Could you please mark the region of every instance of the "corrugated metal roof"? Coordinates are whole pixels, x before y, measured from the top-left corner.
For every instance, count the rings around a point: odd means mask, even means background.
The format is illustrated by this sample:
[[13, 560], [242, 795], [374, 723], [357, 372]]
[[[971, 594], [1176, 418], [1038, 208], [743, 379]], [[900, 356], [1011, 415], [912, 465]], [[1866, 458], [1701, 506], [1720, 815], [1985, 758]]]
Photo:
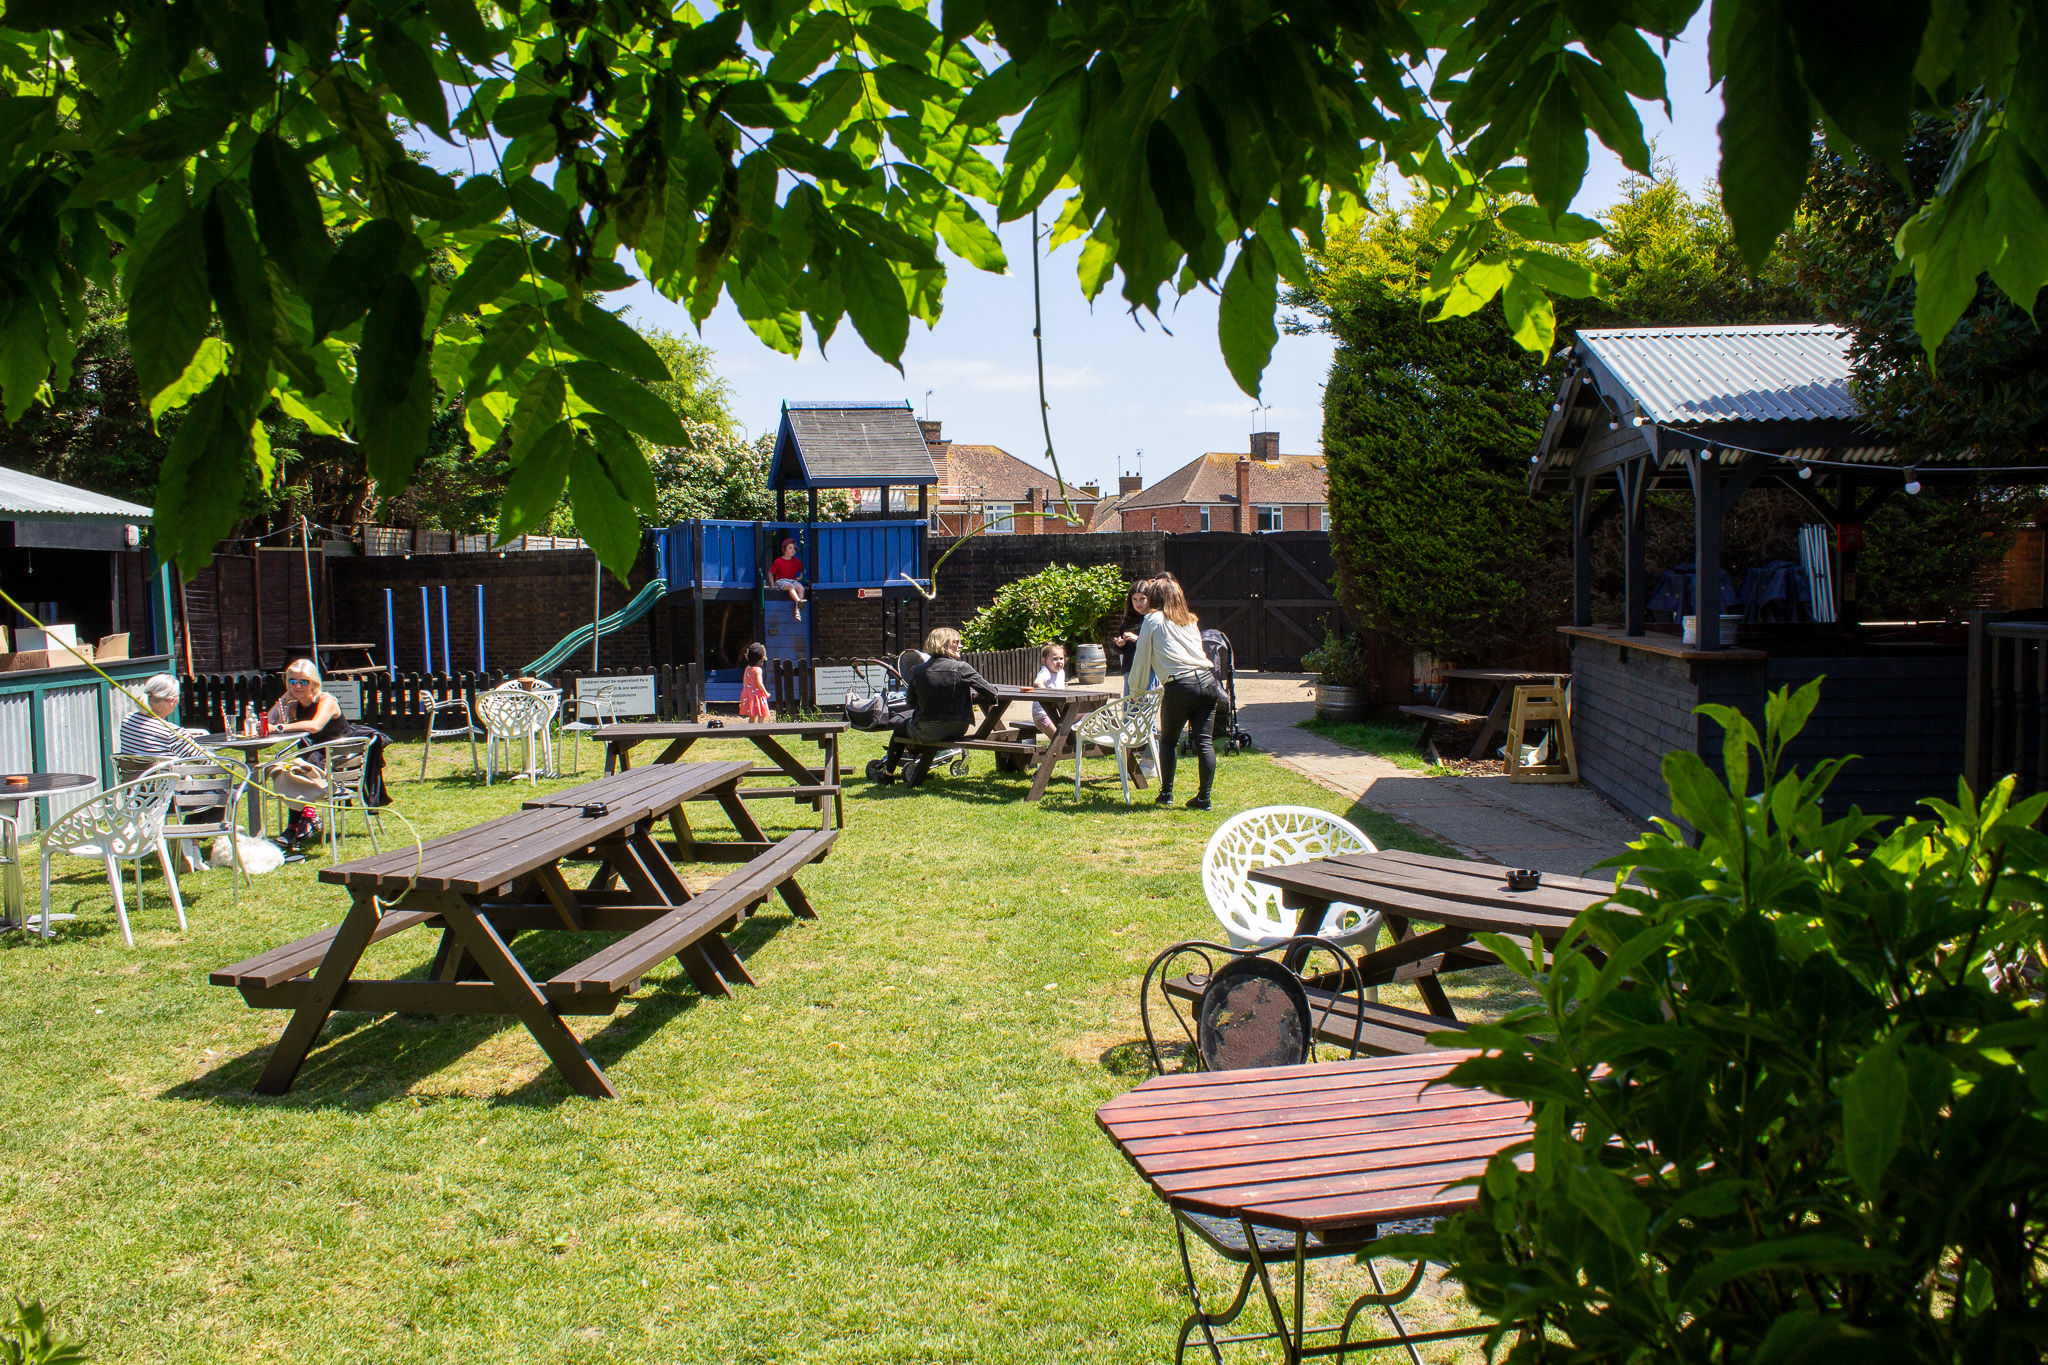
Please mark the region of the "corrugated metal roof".
[[906, 402], [811, 402], [785, 402], [771, 481], [777, 487], [875, 487], [883, 485], [926, 485], [940, 482], [923, 433]]
[[0, 519], [65, 519], [149, 524], [152, 516], [150, 508], [88, 491], [0, 466]]
[[1640, 410], [1658, 424], [1859, 419], [1861, 415], [1849, 393], [1849, 334], [1843, 328], [1822, 324], [1635, 329], [1589, 329], [1578, 332], [1578, 349], [1625, 388]]

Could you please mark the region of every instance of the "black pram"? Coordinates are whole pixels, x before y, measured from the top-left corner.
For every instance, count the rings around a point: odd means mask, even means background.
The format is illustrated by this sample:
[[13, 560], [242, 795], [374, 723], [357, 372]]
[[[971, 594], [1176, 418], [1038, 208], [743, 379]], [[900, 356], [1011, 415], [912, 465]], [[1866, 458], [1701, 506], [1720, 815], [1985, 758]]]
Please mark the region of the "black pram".
[[[912, 714], [907, 678], [909, 671], [927, 657], [921, 651], [905, 650], [894, 663], [871, 657], [854, 662], [858, 687], [846, 691], [843, 710], [850, 727], [864, 731], [890, 731]], [[886, 786], [896, 780], [897, 770], [892, 758], [900, 757], [892, 743], [891, 758], [871, 760], [865, 770], [869, 778]], [[962, 776], [969, 770], [967, 750], [947, 747], [934, 755], [931, 766], [949, 762], [953, 775]]]
[[[1201, 632], [1203, 647], [1224, 693], [1224, 702], [1217, 707], [1213, 731], [1213, 744], [1230, 752], [1249, 751], [1253, 746], [1252, 737], [1238, 725], [1238, 705], [1234, 688], [1234, 650], [1228, 638], [1219, 630], [1208, 629]], [[1192, 732], [1184, 733], [1180, 746], [1183, 755], [1193, 754]]]

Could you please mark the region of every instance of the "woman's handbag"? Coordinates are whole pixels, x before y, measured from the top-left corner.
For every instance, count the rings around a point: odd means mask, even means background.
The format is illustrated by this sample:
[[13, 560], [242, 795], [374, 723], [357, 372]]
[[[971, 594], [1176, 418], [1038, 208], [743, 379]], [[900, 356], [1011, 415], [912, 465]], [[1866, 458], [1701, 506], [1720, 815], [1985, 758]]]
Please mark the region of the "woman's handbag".
[[327, 801], [332, 791], [331, 780], [326, 770], [306, 759], [272, 762], [265, 769], [265, 786], [289, 802], [314, 803]]

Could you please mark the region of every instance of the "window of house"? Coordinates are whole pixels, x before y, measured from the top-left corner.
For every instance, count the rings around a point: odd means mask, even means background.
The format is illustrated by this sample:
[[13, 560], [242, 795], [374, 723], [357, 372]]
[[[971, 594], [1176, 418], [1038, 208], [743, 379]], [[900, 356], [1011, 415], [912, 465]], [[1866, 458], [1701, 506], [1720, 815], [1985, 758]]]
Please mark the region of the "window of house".
[[1332, 529], [1331, 513], [1327, 504], [1320, 507], [1320, 530], [1327, 532]]
[[1257, 530], [1262, 531], [1279, 531], [1281, 527], [1281, 506], [1276, 504], [1256, 504], [1257, 520]]
[[1205, 506], [1200, 509], [1200, 531], [1205, 532], [1211, 531], [1211, 518], [1210, 509]]
[[984, 505], [983, 517], [988, 533], [1010, 533], [1014, 531], [1014, 519], [1015, 505], [1010, 503], [989, 503]]

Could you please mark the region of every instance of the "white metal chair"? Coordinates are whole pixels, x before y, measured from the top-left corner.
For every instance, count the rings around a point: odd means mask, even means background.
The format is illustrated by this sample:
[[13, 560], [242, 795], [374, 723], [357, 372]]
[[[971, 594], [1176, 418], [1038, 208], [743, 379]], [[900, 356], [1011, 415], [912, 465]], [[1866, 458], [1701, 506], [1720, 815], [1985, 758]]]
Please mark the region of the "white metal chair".
[[[467, 699], [459, 696], [430, 703], [426, 709], [427, 728], [422, 755], [421, 780], [425, 781], [432, 745], [436, 739], [445, 741], [467, 737], [469, 744], [473, 774], [479, 770], [475, 739], [486, 733], [478, 728]], [[459, 718], [459, 724], [442, 726], [438, 723], [444, 715]]]
[[119, 925], [128, 946], [134, 947], [118, 862], [131, 861], [136, 864], [139, 912], [141, 908], [140, 861], [153, 852], [158, 857], [182, 932], [187, 926], [174, 866], [162, 829], [178, 785], [174, 775], [154, 772], [95, 796], [52, 823], [41, 835], [41, 935], [50, 938], [52, 858], [58, 854], [101, 859], [108, 875]]
[[[607, 685], [598, 688], [590, 698], [577, 696], [572, 704], [574, 719], [562, 723], [558, 729], [571, 736], [571, 762], [570, 775], [580, 775], [580, 734], [593, 733], [602, 726], [613, 724], [616, 720], [614, 687]], [[586, 709], [593, 718], [588, 721], [583, 719]]]
[[15, 817], [0, 816], [0, 905], [4, 905], [6, 918], [25, 929], [27, 920], [24, 890], [21, 877], [18, 826]]
[[[250, 879], [242, 864], [236, 819], [252, 776], [247, 766], [234, 758], [222, 753], [213, 757], [163, 761], [149, 771], [169, 775], [176, 781], [176, 788], [164, 827], [166, 845], [193, 841], [205, 847], [223, 834], [229, 835], [236, 875], [234, 885], [237, 896], [240, 884]], [[195, 822], [173, 820], [168, 817], [217, 811], [214, 818]]]
[[[1297, 916], [1282, 904], [1279, 889], [1250, 880], [1252, 870], [1343, 855], [1378, 851], [1369, 838], [1346, 820], [1321, 809], [1297, 806], [1270, 806], [1244, 811], [1224, 822], [1209, 839], [1202, 861], [1202, 885], [1211, 909], [1228, 934], [1232, 947], [1262, 949], [1292, 938]], [[1377, 936], [1382, 923], [1378, 913], [1339, 903], [1331, 905], [1318, 938], [1345, 946], [1368, 942]]]
[[1128, 756], [1134, 751], [1149, 757], [1155, 770], [1158, 764], [1157, 729], [1163, 690], [1156, 688], [1143, 693], [1126, 696], [1105, 704], [1084, 717], [1071, 732], [1075, 762], [1075, 793], [1077, 801], [1081, 795], [1083, 754], [1088, 743], [1113, 750], [1126, 804], [1131, 804]]
[[[486, 730], [485, 774], [487, 786], [493, 782], [500, 743], [509, 751], [512, 743], [524, 741], [526, 766], [513, 776], [537, 781], [548, 766], [548, 726], [554, 707], [547, 696], [510, 686], [482, 693], [476, 697], [475, 714]], [[537, 767], [535, 760], [537, 753], [541, 761]]]
[[338, 860], [347, 817], [351, 810], [361, 813], [375, 850], [381, 853], [381, 812], [364, 801], [361, 791], [365, 776], [368, 752], [373, 740], [367, 737], [353, 736], [293, 750], [290, 758], [310, 762], [326, 768], [330, 790], [324, 798], [300, 801], [295, 798], [292, 803], [328, 812], [324, 821], [330, 864]]

